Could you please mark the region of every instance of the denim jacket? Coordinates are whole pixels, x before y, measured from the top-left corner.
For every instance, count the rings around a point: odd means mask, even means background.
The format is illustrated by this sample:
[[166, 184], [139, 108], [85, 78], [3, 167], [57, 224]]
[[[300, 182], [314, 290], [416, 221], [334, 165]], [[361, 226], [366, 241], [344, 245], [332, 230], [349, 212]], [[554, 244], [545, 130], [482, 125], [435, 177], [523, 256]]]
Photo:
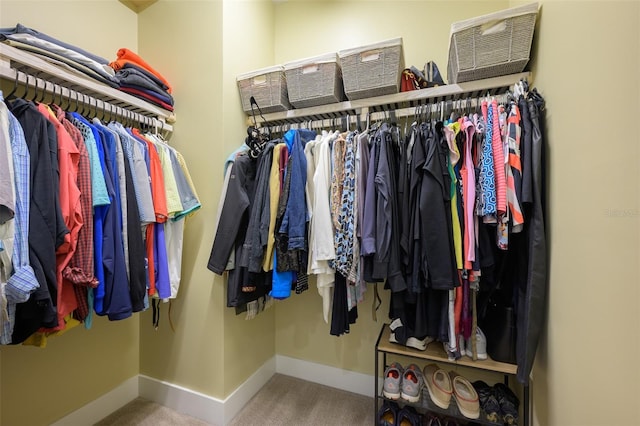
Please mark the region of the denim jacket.
[[307, 141], [315, 139], [316, 134], [313, 130], [301, 129], [299, 130], [290, 130], [285, 133], [284, 138], [292, 158], [292, 168], [286, 172], [291, 174], [291, 184], [289, 197], [281, 226], [278, 232], [287, 234], [289, 238], [288, 247], [289, 250], [300, 249], [305, 249], [306, 225], [308, 217], [305, 189], [306, 185], [306, 175], [307, 163], [304, 151], [304, 147]]

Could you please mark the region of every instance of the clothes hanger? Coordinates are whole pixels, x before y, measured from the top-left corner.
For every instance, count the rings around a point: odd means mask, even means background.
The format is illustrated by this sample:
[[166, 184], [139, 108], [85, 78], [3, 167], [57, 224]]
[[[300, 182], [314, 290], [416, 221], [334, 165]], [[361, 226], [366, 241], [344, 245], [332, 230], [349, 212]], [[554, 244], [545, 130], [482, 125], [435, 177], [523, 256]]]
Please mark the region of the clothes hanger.
[[[35, 91], [36, 96], [34, 100], [37, 103], [42, 103], [46, 94], [46, 81], [39, 78], [36, 78], [36, 82]], [[39, 81], [43, 81], [43, 86], [39, 92], [39, 88], [40, 89], [39, 85]]]
[[17, 90], [19, 81], [19, 76], [21, 73], [20, 69], [15, 71], [15, 76], [14, 85], [12, 89], [9, 93], [5, 98], [5, 100], [11, 100], [14, 96]]

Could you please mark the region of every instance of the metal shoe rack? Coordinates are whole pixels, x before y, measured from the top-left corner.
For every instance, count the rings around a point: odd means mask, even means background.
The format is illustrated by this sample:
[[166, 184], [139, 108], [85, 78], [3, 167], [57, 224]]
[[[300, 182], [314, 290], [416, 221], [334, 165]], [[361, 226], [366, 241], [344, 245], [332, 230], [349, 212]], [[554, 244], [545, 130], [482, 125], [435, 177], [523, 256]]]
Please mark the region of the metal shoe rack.
[[[380, 379], [388, 365], [388, 356], [398, 355], [419, 360], [477, 369], [503, 375], [504, 382], [508, 387], [510, 376], [515, 376], [517, 371], [517, 365], [495, 361], [491, 359], [475, 361], [468, 357], [463, 357], [457, 360], [450, 361], [441, 343], [433, 342], [428, 345], [425, 351], [422, 351], [389, 341], [390, 329], [388, 324], [383, 324], [376, 343], [375, 350], [375, 418], [381, 405], [380, 401], [386, 399], [382, 396]], [[420, 401], [416, 403], [411, 403], [401, 399], [394, 402], [404, 405], [411, 405], [420, 413], [431, 413], [443, 417], [456, 419], [476, 424], [495, 426], [504, 424], [487, 420], [485, 413], [481, 410], [479, 419], [468, 419], [461, 414], [453, 397], [448, 409], [444, 410], [433, 403], [425, 386]], [[528, 385], [523, 387], [523, 397], [520, 404], [521, 418], [520, 425], [529, 426], [529, 390]]]

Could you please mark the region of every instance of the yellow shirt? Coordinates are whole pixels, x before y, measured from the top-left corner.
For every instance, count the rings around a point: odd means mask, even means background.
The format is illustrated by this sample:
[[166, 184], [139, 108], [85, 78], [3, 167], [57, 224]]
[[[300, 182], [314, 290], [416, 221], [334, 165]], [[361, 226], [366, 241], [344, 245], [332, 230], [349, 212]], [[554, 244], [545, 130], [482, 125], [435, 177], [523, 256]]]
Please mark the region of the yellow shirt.
[[279, 165], [282, 149], [287, 147], [285, 143], [280, 143], [275, 146], [273, 151], [272, 164], [269, 177], [270, 205], [270, 219], [267, 246], [265, 253], [263, 265], [263, 271], [270, 271], [273, 267], [273, 259], [275, 238], [274, 237], [275, 225], [277, 213], [278, 202], [280, 195]]

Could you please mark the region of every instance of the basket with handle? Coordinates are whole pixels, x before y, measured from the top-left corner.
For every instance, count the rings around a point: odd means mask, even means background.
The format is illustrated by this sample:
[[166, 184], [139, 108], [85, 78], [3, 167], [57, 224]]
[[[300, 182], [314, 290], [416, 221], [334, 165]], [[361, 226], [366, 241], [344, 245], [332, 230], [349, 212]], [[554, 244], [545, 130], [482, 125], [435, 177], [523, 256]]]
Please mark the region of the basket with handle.
[[522, 72], [530, 59], [530, 52], [538, 10], [538, 2], [509, 9], [459, 22], [453, 23], [451, 27], [448, 69], [448, 79], [450, 83], [457, 83]]
[[295, 108], [302, 108], [341, 102], [344, 98], [341, 72], [337, 53], [330, 53], [287, 63], [284, 65], [289, 101]]
[[237, 76], [237, 83], [239, 90], [241, 99], [242, 107], [245, 112], [251, 112], [251, 104], [250, 99], [253, 96], [260, 107], [263, 113], [267, 113], [284, 111], [292, 108], [288, 101], [286, 78], [284, 72], [284, 66], [278, 65], [250, 72]]
[[352, 100], [385, 95], [399, 92], [401, 79], [401, 73], [404, 68], [404, 62], [402, 38], [396, 38], [355, 48], [339, 51], [339, 56], [341, 64], [345, 93], [348, 99]]

